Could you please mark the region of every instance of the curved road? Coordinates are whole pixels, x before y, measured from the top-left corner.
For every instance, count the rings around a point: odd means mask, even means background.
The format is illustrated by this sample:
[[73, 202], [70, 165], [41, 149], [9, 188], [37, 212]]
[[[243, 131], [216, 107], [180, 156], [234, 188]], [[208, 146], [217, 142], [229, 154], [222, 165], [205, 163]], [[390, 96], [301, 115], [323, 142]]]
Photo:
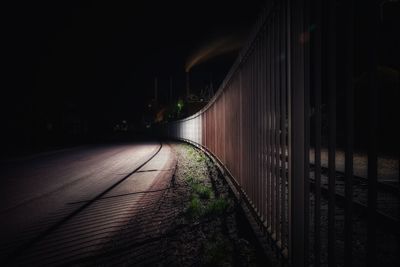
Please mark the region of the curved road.
[[[64, 264], [67, 259], [72, 259], [92, 253], [133, 216], [135, 205], [146, 191], [155, 183], [162, 179], [167, 187], [174, 172], [175, 158], [169, 146], [153, 142], [143, 143], [110, 145], [81, 147], [14, 161], [0, 163], [1, 185], [0, 190], [0, 262], [15, 263], [18, 258], [17, 265], [51, 265]], [[95, 202], [92, 200], [102, 194], [101, 198]], [[82, 207], [86, 209], [75, 214]], [[147, 164], [138, 169], [143, 163]], [[153, 155], [154, 157], [146, 163]]]

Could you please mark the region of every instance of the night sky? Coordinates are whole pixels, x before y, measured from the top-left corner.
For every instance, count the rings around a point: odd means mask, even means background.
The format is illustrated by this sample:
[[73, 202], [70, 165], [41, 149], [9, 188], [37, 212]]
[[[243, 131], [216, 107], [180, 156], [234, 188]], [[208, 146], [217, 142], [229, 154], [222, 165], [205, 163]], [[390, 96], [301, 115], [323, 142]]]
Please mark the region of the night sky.
[[[2, 7], [2, 74], [1, 83], [2, 93], [1, 102], [2, 110], [3, 154], [27, 152], [49, 146], [55, 146], [87, 141], [108, 131], [118, 122], [126, 120], [135, 125], [142, 123], [144, 112], [154, 93], [154, 77], [158, 78], [159, 96], [160, 102], [167, 103], [169, 92], [169, 78], [173, 79], [173, 98], [184, 97], [185, 87], [185, 65], [196, 52], [222, 38], [229, 38], [238, 44], [244, 41], [261, 11], [264, 1], [243, 2], [221, 1], [187, 1], [183, 3], [164, 1], [157, 2], [147, 1], [23, 1], [10, 3]], [[192, 68], [193, 81], [191, 85], [194, 89], [203, 87], [201, 82], [212, 79], [216, 90], [237, 55], [237, 49], [226, 54], [215, 57]]]

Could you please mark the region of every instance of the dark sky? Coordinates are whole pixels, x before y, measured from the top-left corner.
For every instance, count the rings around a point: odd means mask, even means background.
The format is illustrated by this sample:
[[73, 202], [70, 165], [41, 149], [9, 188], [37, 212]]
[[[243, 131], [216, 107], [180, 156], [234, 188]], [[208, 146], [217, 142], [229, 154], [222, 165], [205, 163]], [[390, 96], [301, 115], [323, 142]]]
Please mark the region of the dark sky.
[[[143, 107], [153, 95], [153, 77], [158, 76], [161, 95], [167, 90], [169, 77], [173, 77], [175, 94], [179, 95], [184, 89], [184, 67], [188, 58], [200, 48], [216, 39], [229, 35], [243, 36], [248, 33], [260, 13], [263, 1], [186, 1], [181, 3], [168, 1], [68, 1], [11, 1], [2, 8], [2, 77], [1, 82], [2, 92], [1, 96], [3, 124], [10, 136], [21, 135], [30, 140], [43, 127], [53, 127], [72, 114], [90, 121], [104, 122], [122, 119], [136, 120], [140, 118]], [[198, 67], [200, 72], [210, 72], [218, 84], [233, 61], [235, 54], [231, 55], [214, 59]]]

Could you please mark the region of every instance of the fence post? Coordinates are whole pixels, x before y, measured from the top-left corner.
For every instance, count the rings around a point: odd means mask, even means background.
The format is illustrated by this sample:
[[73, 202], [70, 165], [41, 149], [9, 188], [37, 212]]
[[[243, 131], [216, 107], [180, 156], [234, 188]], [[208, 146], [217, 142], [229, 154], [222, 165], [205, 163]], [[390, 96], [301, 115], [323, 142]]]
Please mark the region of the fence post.
[[306, 235], [307, 231], [306, 214], [308, 196], [306, 188], [308, 184], [307, 178], [308, 176], [307, 171], [308, 155], [307, 142], [308, 138], [307, 134], [308, 116], [307, 111], [309, 107], [307, 105], [308, 101], [307, 74], [308, 76], [309, 63], [306, 52], [307, 43], [309, 38], [305, 23], [306, 0], [288, 0], [287, 12], [288, 12], [287, 34], [289, 39], [288, 44], [288, 81], [289, 119], [288, 123], [289, 127], [289, 230], [289, 252], [290, 262], [292, 266], [301, 267], [306, 266], [307, 258], [307, 239]]

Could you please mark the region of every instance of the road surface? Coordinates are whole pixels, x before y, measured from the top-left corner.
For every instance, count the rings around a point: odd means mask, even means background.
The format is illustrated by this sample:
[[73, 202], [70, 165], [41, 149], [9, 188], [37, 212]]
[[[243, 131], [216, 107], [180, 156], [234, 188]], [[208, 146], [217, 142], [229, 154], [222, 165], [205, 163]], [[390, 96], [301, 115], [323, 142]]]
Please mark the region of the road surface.
[[30, 158], [0, 163], [1, 184], [0, 191], [0, 261], [9, 265], [56, 265], [88, 256], [98, 249], [132, 218], [143, 195], [156, 183], [163, 181], [167, 187], [174, 171], [175, 159], [170, 147], [156, 142], [82, 147]]

